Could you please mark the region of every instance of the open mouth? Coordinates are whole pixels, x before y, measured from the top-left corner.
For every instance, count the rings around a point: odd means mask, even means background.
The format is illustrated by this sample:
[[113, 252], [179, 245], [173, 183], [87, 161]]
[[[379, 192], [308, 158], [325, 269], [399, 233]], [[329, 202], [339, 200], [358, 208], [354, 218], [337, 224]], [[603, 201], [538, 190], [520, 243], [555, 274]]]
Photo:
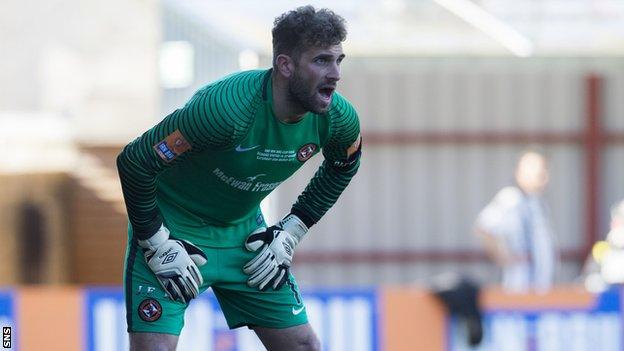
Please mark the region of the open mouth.
[[319, 94], [323, 100], [328, 101], [330, 101], [333, 93], [335, 91], [335, 87], [323, 87], [318, 90]]

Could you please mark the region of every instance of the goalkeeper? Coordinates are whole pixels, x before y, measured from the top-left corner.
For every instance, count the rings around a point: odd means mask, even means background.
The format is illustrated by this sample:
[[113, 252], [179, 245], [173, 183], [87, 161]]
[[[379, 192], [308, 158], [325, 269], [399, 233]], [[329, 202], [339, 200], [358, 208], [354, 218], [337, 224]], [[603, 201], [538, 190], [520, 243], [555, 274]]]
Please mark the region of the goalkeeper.
[[[319, 350], [319, 342], [308, 322], [306, 312], [295, 279], [289, 270], [296, 247], [310, 229], [338, 199], [358, 169], [361, 145], [358, 116], [352, 105], [335, 91], [340, 77], [340, 64], [344, 57], [341, 44], [346, 38], [344, 19], [329, 10], [305, 6], [281, 15], [275, 21], [273, 31], [273, 65], [271, 69], [236, 73], [203, 87], [186, 104], [125, 147], [116, 159], [130, 223], [124, 278], [128, 329], [131, 350], [174, 350], [184, 321], [184, 312], [190, 301], [211, 286], [230, 328], [247, 326], [253, 329], [268, 350]], [[266, 225], [259, 207], [261, 200], [322, 149], [324, 161], [285, 217], [276, 224]]]

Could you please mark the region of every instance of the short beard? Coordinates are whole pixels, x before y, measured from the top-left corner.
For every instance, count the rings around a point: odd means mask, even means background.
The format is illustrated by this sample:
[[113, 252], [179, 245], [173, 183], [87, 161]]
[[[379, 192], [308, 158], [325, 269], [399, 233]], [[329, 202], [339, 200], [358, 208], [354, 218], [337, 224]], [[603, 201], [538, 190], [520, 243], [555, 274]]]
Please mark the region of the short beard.
[[322, 108], [316, 104], [315, 97], [316, 91], [310, 92], [305, 84], [304, 80], [295, 72], [291, 79], [289, 80], [288, 87], [289, 100], [293, 102], [306, 111], [312, 112], [316, 114], [322, 114], [328, 111], [329, 106], [326, 108]]

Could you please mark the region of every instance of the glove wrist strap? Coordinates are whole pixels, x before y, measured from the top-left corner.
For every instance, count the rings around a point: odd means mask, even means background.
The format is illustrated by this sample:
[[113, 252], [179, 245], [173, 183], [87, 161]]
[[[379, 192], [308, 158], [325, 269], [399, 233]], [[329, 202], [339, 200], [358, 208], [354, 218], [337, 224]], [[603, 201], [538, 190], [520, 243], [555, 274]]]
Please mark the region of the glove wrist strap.
[[138, 240], [138, 245], [145, 249], [152, 250], [156, 250], [160, 246], [164, 244], [169, 238], [169, 230], [162, 224], [157, 232], [149, 238], [142, 240]]
[[293, 235], [300, 241], [301, 241], [304, 235], [308, 232], [308, 228], [300, 218], [295, 215], [291, 213], [289, 214], [280, 221], [279, 224], [282, 228], [284, 230]]

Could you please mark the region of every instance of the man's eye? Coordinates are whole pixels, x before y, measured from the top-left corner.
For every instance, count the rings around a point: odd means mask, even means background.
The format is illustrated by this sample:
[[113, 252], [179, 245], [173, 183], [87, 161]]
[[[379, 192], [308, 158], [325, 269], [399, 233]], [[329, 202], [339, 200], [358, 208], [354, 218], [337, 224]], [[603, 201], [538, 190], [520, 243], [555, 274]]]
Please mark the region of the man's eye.
[[319, 63], [323, 64], [327, 62], [328, 61], [324, 58], [318, 58], [317, 57], [316, 62]]

